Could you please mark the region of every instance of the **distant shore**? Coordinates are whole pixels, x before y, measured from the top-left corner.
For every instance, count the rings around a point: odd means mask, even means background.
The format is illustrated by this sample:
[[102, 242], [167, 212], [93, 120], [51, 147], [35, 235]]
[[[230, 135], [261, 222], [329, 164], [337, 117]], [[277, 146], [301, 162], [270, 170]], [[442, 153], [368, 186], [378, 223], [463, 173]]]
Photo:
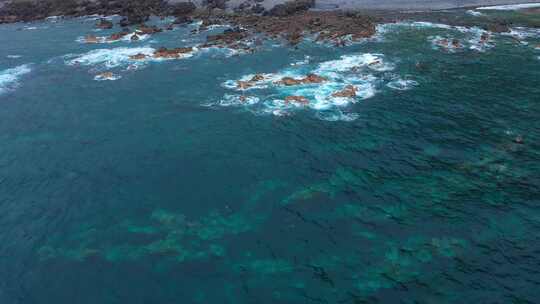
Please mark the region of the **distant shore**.
[[523, 4], [539, 3], [540, 0], [192, 0], [148, 0], [144, 1], [130, 0], [103, 0], [99, 1], [73, 0], [0, 0], [0, 23], [27, 22], [31, 21], [42, 20], [50, 16], [78, 17], [92, 15], [119, 15], [123, 17], [119, 24], [123, 27], [142, 24], [148, 20], [150, 16], [171, 16], [176, 18], [175, 24], [187, 23], [195, 17], [206, 19], [213, 17], [237, 15], [261, 18], [262, 17], [290, 18], [294, 20], [297, 14], [312, 11], [332, 11], [337, 14], [341, 12], [369, 15], [375, 15], [386, 19], [394, 14], [417, 12], [433, 12], [450, 9], [471, 8], [500, 5]]
[[[488, 6], [513, 4], [532, 3], [539, 3], [539, 0], [316, 0], [316, 8], [323, 9], [334, 9], [357, 10], [369, 9], [386, 10], [433, 10], [450, 9], [471, 7]], [[268, 1], [272, 1], [276, 2], [276, 0], [266, 0]]]

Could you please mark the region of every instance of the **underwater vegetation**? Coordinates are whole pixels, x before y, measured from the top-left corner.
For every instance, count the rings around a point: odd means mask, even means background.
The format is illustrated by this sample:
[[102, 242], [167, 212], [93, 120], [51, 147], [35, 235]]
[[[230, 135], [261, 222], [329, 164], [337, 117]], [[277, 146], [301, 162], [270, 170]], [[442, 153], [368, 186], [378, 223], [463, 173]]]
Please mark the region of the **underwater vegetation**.
[[[117, 261], [130, 260], [134, 261], [152, 255], [160, 255], [169, 256], [180, 262], [212, 256], [224, 256], [225, 248], [220, 241], [227, 236], [240, 234], [252, 230], [257, 220], [253, 218], [249, 220], [239, 214], [224, 215], [218, 212], [212, 212], [206, 216], [194, 221], [189, 220], [182, 214], [178, 214], [159, 209], [153, 212], [146, 224], [137, 224], [130, 221], [119, 223], [117, 227], [110, 227], [105, 231], [100, 231], [96, 228], [82, 227], [81, 231], [70, 237], [68, 242], [79, 243], [75, 248], [44, 246], [39, 249], [38, 254], [42, 260], [57, 258], [66, 258], [80, 261], [93, 256], [97, 256], [112, 262]], [[105, 237], [108, 238], [107, 233], [116, 233], [131, 234], [125, 239], [132, 239], [139, 244], [107, 244], [99, 241]]]

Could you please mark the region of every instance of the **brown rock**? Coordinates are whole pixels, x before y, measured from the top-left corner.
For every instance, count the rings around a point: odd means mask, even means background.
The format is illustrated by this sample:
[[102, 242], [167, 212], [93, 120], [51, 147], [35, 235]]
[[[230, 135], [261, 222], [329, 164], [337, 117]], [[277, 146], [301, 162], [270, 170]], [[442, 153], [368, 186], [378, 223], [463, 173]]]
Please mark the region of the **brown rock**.
[[287, 96], [285, 99], [285, 103], [295, 103], [303, 105], [305, 105], [309, 104], [309, 100], [305, 97], [301, 96]]
[[264, 76], [260, 74], [255, 74], [257, 75], [253, 76], [249, 82], [258, 82], [264, 80], [265, 78]]
[[249, 88], [253, 86], [253, 83], [249, 81], [237, 81], [237, 88], [244, 90]]
[[142, 34], [153, 34], [158, 33], [163, 31], [162, 29], [155, 26], [145, 26], [143, 23], [136, 31]]
[[223, 32], [225, 33], [215, 35], [211, 35], [207, 36], [207, 41], [208, 43], [219, 44], [233, 44], [238, 42], [247, 37], [247, 33], [246, 31], [239, 28], [234, 28], [236, 29], [230, 29]]
[[153, 57], [156, 58], [178, 58], [183, 54], [189, 53], [194, 50], [193, 49], [192, 47], [180, 48], [169, 49], [162, 47], [154, 52]]
[[305, 78], [301, 80], [304, 83], [312, 84], [315, 83], [322, 83], [326, 81], [327, 81], [327, 79], [321, 76], [314, 74], [308, 74]]
[[89, 35], [87, 36], [86, 36], [84, 40], [86, 44], [87, 43], [97, 43], [99, 42], [97, 37], [94, 35]]
[[357, 89], [357, 88], [352, 85], [347, 85], [343, 90], [339, 91], [336, 92], [332, 94], [332, 97], [337, 97], [352, 98], [356, 97]]
[[489, 35], [488, 33], [482, 33], [481, 37], [480, 38], [480, 42], [484, 43], [488, 41], [490, 36]]
[[299, 85], [303, 83], [303, 81], [302, 80], [298, 80], [290, 77], [285, 77], [276, 83], [281, 85], [290, 86]]
[[124, 32], [115, 33], [111, 34], [107, 39], [107, 41], [114, 41], [119, 40], [125, 36], [129, 34], [129, 32], [123, 31]]
[[129, 56], [129, 59], [134, 60], [142, 60], [146, 59], [147, 55], [140, 53], [138, 54]]
[[113, 78], [113, 73], [111, 72], [103, 72], [105, 73], [101, 73], [96, 76], [102, 79], [109, 79]]

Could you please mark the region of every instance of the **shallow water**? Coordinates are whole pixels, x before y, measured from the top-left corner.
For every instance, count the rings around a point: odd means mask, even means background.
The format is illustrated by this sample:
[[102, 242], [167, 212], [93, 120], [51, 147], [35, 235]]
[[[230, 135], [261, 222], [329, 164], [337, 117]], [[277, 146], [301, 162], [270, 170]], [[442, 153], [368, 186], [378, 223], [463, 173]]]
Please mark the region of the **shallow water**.
[[[123, 41], [89, 45], [78, 42], [83, 35], [93, 32], [93, 20], [76, 19], [0, 26], [0, 165], [3, 173], [0, 177], [0, 303], [8, 303], [416, 303], [535, 303], [540, 282], [540, 144], [540, 52], [540, 33], [522, 28], [509, 35], [491, 34], [487, 44], [479, 44], [480, 30], [424, 23], [407, 23], [380, 26], [378, 36], [341, 48], [306, 41], [295, 50], [275, 41], [267, 42], [254, 54], [236, 54], [229, 50], [198, 50], [188, 59], [131, 63], [126, 55], [168, 46], [190, 46], [203, 42], [206, 34], [188, 35], [193, 25], [136, 42]], [[273, 80], [285, 76], [300, 77], [313, 71], [328, 78], [324, 84], [287, 87], [276, 85]], [[248, 79], [259, 72], [269, 77], [246, 92], [234, 87], [235, 80]], [[358, 98], [340, 99], [330, 95], [348, 84], [359, 88]], [[307, 107], [284, 103], [284, 97], [299, 94], [311, 100]], [[97, 73], [112, 71], [118, 80], [94, 81]], [[458, 39], [461, 46], [455, 49], [441, 46], [440, 39]]]

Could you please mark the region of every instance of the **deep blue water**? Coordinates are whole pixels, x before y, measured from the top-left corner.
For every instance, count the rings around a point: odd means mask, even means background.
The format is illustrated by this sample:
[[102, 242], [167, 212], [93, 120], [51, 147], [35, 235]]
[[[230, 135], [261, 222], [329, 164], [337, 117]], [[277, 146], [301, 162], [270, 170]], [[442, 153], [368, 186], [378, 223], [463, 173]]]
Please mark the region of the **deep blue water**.
[[[226, 50], [199, 50], [189, 59], [134, 62], [126, 56], [159, 48], [200, 44], [207, 33], [191, 35], [192, 25], [136, 42], [125, 41], [90, 45], [77, 42], [78, 38], [94, 32], [92, 19], [74, 19], [0, 26], [0, 303], [146, 303], [537, 303], [540, 284], [540, 54], [540, 31], [516, 28], [513, 35], [491, 34], [488, 46], [478, 43], [479, 30], [410, 23], [380, 27], [378, 37], [340, 48], [305, 41], [296, 49], [269, 40], [253, 54], [234, 54]], [[330, 79], [325, 84], [283, 87], [272, 83], [285, 75], [300, 77], [313, 71]], [[250, 78], [254, 73], [267, 73], [267, 79], [245, 93], [234, 88], [236, 80]], [[338, 99], [329, 96], [349, 83], [359, 88], [357, 99]], [[287, 95], [303, 95], [311, 101], [307, 107], [283, 103]], [[436, 45], [446, 38], [460, 40], [462, 48], [450, 51]], [[95, 81], [94, 76], [105, 71], [112, 71], [118, 80]]]

